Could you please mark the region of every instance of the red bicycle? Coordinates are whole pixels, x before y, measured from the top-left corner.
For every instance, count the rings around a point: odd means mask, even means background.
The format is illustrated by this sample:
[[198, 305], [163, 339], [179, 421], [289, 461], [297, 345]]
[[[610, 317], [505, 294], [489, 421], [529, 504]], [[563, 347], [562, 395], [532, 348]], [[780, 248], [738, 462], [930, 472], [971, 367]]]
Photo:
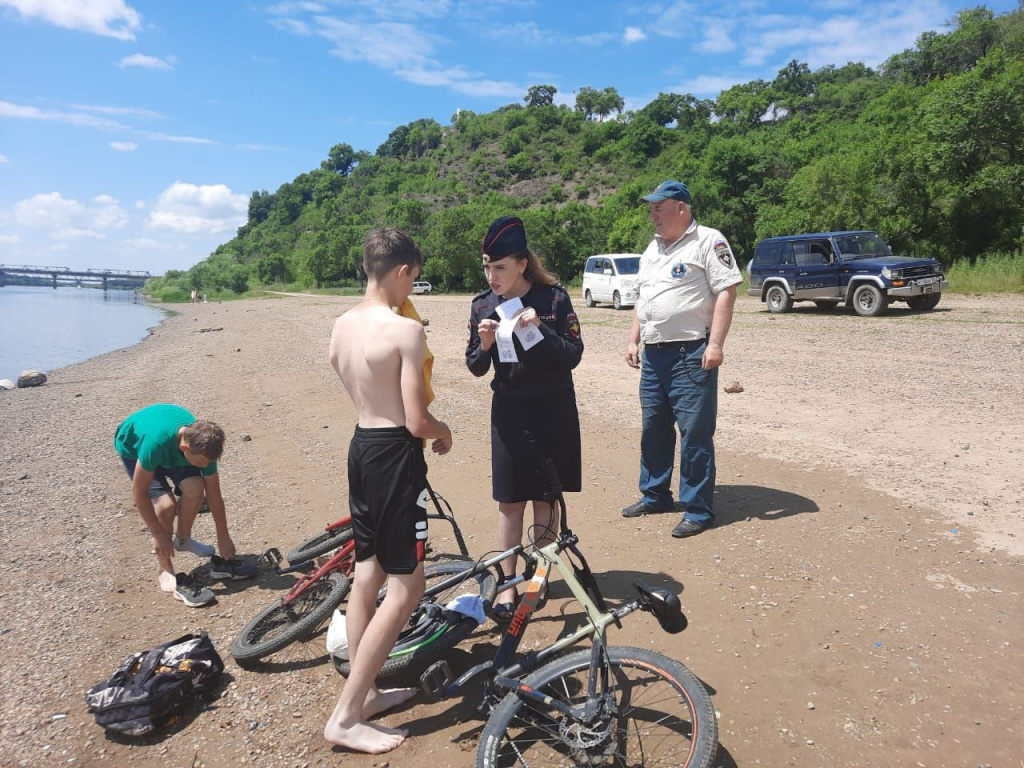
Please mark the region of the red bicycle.
[[[283, 557], [276, 547], [261, 554], [260, 566], [277, 574], [302, 573], [300, 577], [287, 593], [248, 622], [233, 642], [230, 651], [234, 659], [243, 666], [257, 662], [297, 641], [311, 636], [326, 622], [348, 594], [355, 565], [355, 541], [350, 518], [345, 518], [329, 525], [321, 532], [303, 542], [288, 553], [289, 567], [282, 567]], [[410, 652], [389, 661], [389, 672], [397, 672], [411, 665], [428, 663], [470, 634], [477, 624], [473, 619], [441, 608], [461, 594], [479, 595], [489, 605], [496, 591], [496, 580], [491, 572], [476, 574], [435, 594], [430, 594], [429, 587], [470, 570], [474, 564], [468, 559], [468, 550], [449, 503], [428, 485], [427, 490], [436, 511], [427, 515], [428, 519], [445, 520], [451, 525], [460, 553], [429, 564], [424, 571], [429, 594], [421, 602], [399, 640], [399, 645], [405, 643]], [[430, 616], [431, 634], [425, 638], [420, 635], [424, 616]], [[336, 550], [326, 561], [318, 565], [314, 559], [327, 554]]]

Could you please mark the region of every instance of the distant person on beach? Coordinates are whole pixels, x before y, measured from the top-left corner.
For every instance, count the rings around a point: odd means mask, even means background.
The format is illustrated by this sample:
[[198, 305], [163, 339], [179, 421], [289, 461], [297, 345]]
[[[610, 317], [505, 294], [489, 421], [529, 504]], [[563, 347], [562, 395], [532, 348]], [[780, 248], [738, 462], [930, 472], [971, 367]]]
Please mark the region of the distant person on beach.
[[[450, 428], [429, 414], [424, 368], [426, 337], [421, 323], [392, 311], [405, 303], [422, 268], [422, 255], [416, 243], [398, 228], [371, 230], [365, 241], [363, 266], [368, 279], [364, 300], [343, 314], [335, 323], [330, 344], [330, 361], [359, 413], [348, 456], [349, 503], [356, 546], [355, 578], [347, 606], [347, 633], [351, 673], [323, 732], [326, 741], [358, 751], [377, 754], [397, 748], [408, 732], [368, 723], [370, 718], [411, 698], [415, 688], [379, 690], [373, 682], [425, 590], [423, 562], [427, 540], [425, 440], [430, 439], [433, 452], [446, 455], [453, 445]], [[388, 588], [383, 602], [377, 607], [377, 594], [386, 581]]]
[[[480, 247], [483, 271], [490, 288], [476, 296], [472, 302], [466, 358], [468, 369], [479, 378], [493, 368], [491, 416], [492, 496], [498, 503], [498, 549], [502, 551], [522, 543], [526, 504], [533, 502], [533, 542], [542, 547], [554, 540], [559, 523], [544, 495], [547, 488], [545, 462], [548, 458], [554, 463], [563, 491], [581, 491], [581, 435], [572, 371], [580, 363], [584, 349], [580, 326], [569, 296], [528, 247], [524, 223], [517, 217], [501, 217], [492, 223]], [[491, 616], [499, 625], [511, 622], [519, 599], [513, 588], [499, 593]], [[517, 561], [511, 556], [500, 564], [505, 577], [515, 576]]]
[[172, 593], [192, 608], [214, 600], [213, 593], [181, 574], [175, 575], [172, 559], [175, 551], [188, 551], [200, 557], [212, 557], [216, 551], [213, 546], [196, 540], [191, 536], [193, 523], [205, 496], [216, 527], [217, 546], [223, 559], [230, 561], [235, 557], [235, 546], [229, 534], [224, 501], [221, 493], [217, 462], [222, 453], [225, 437], [223, 430], [213, 422], [197, 420], [189, 411], [177, 405], [155, 404], [137, 411], [122, 422], [115, 433], [115, 447], [132, 482], [132, 495], [139, 513], [152, 534], [158, 559], [158, 583], [164, 592]]
[[193, 304], [198, 302], [198, 292], [195, 288], [191, 292], [191, 303], [194, 303]]

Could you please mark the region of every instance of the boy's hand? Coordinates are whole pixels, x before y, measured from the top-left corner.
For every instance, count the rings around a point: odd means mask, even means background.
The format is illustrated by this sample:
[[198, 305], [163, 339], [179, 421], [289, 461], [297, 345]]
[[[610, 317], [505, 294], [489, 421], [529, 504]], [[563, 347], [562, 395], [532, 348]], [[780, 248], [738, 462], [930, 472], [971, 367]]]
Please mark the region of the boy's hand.
[[221, 557], [225, 560], [233, 560], [235, 556], [236, 552], [235, 546], [230, 536], [226, 535], [222, 537], [218, 536], [218, 550]]
[[169, 561], [173, 559], [174, 554], [174, 550], [171, 536], [162, 530], [159, 534], [154, 534], [153, 537], [155, 550], [158, 557]]
[[487, 351], [492, 347], [495, 342], [495, 333], [498, 327], [498, 321], [491, 319], [485, 319], [480, 322], [478, 326], [478, 333], [480, 337], [483, 350]]
[[441, 425], [443, 426], [446, 433], [444, 437], [437, 438], [432, 441], [431, 446], [432, 451], [442, 456], [451, 450], [453, 439], [452, 433], [446, 424], [442, 423]]

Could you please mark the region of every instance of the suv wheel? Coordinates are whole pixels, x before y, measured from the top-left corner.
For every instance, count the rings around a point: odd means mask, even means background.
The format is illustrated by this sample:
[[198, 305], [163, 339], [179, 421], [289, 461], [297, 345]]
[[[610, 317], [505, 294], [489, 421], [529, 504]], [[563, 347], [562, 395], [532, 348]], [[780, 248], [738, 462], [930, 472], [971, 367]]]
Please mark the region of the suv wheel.
[[840, 302], [837, 300], [820, 300], [814, 302], [817, 308], [823, 311], [830, 311], [836, 308]]
[[615, 310], [619, 310], [622, 308], [620, 295], [618, 291], [614, 291], [612, 299], [613, 306]]
[[765, 300], [767, 304], [769, 311], [773, 313], [784, 313], [791, 310], [793, 303], [792, 299], [783, 286], [776, 284], [772, 284], [768, 289], [765, 295]]
[[930, 310], [935, 308], [938, 304], [941, 297], [941, 293], [934, 293], [910, 298], [906, 301], [912, 310]]
[[587, 290], [585, 293], [585, 305], [589, 308], [594, 307], [596, 303], [593, 299], [591, 291]]
[[879, 316], [885, 313], [888, 307], [888, 297], [878, 288], [874, 285], [869, 283], [863, 283], [854, 290], [852, 302], [854, 309], [859, 316], [872, 317]]

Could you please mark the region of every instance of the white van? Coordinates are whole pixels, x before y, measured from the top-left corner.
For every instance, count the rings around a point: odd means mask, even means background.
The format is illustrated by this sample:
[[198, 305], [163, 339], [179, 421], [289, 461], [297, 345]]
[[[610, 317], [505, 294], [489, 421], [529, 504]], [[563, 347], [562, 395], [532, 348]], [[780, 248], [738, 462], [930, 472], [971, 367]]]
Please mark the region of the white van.
[[615, 309], [634, 306], [638, 297], [637, 278], [641, 256], [637, 254], [604, 254], [588, 257], [585, 267], [582, 288], [583, 297], [587, 307], [592, 307], [599, 302], [610, 302]]

